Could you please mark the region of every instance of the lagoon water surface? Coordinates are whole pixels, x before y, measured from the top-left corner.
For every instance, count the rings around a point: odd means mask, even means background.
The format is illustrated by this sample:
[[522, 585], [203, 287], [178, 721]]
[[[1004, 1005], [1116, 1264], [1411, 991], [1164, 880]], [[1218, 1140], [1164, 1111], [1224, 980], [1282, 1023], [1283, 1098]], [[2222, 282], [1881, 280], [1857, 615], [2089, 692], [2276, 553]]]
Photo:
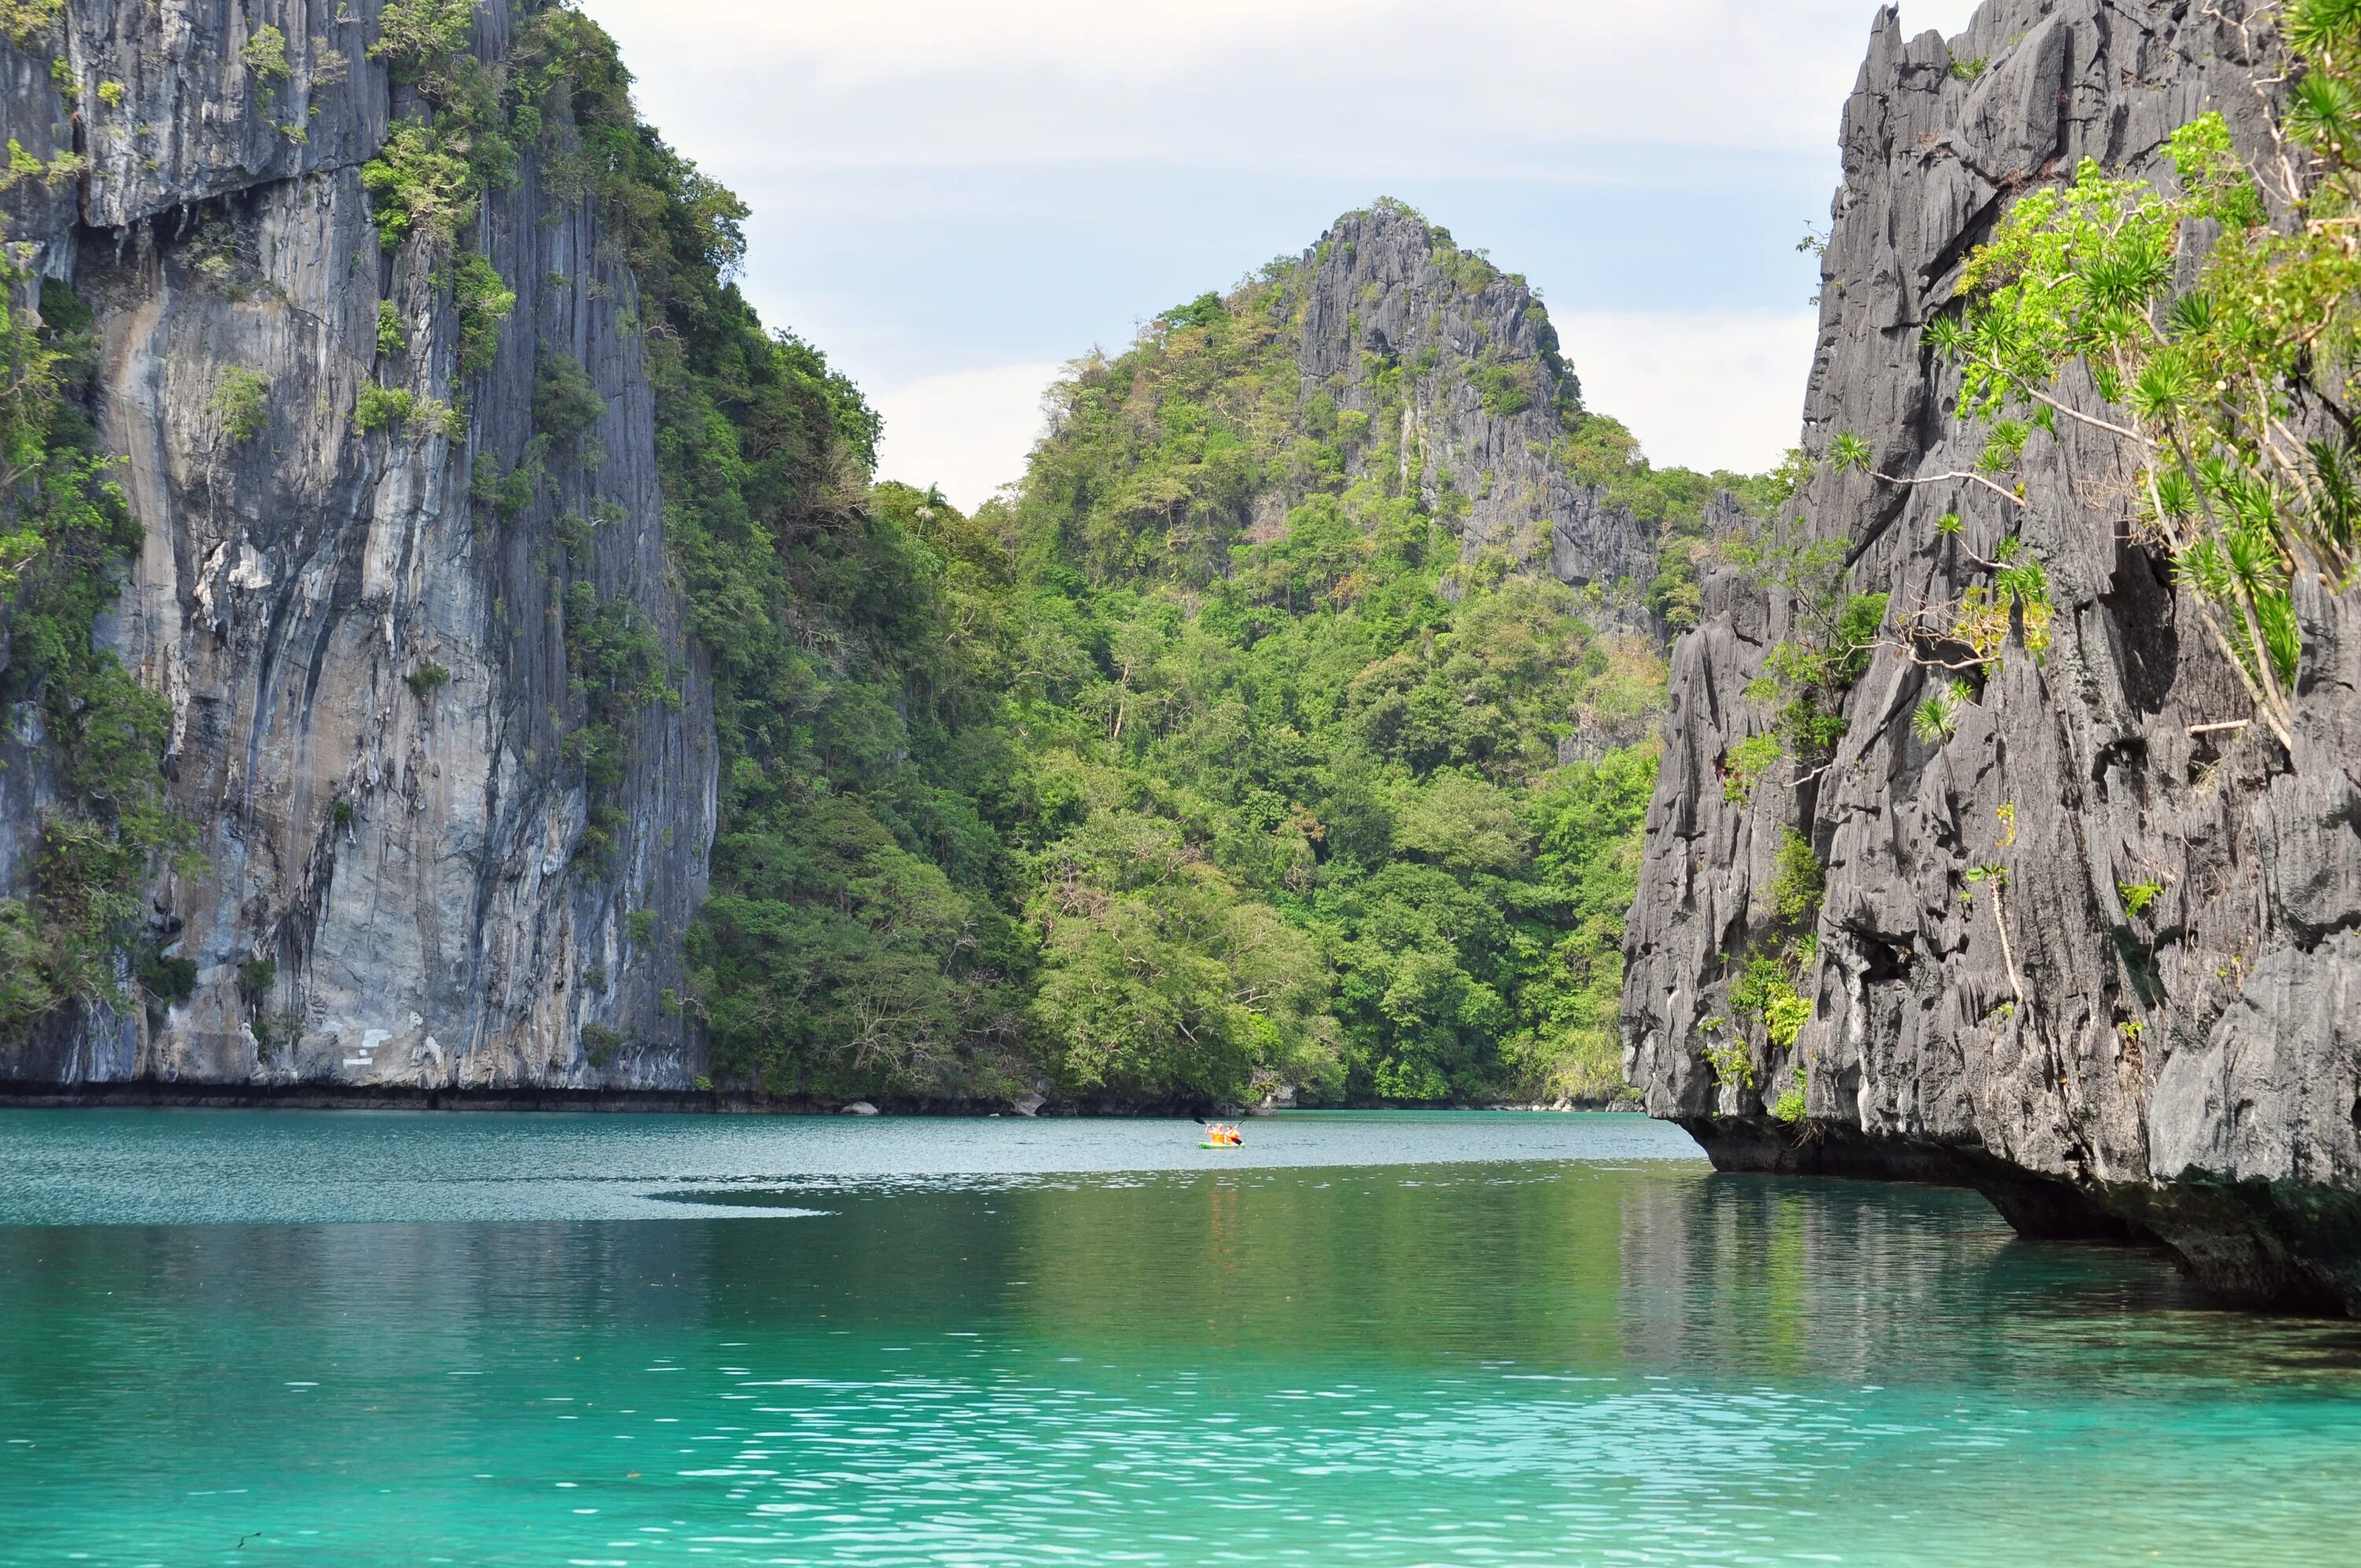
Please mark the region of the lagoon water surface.
[[1977, 1197], [1944, 1190], [1714, 1176], [1678, 1131], [1619, 1115], [1301, 1115], [1250, 1123], [1245, 1151], [1201, 1151], [1188, 1123], [0, 1112], [0, 1563], [357, 1564], [2042, 1563], [2336, 1563], [2361, 1561], [2361, 1337], [2351, 1325], [2210, 1312], [2156, 1255], [2017, 1242]]

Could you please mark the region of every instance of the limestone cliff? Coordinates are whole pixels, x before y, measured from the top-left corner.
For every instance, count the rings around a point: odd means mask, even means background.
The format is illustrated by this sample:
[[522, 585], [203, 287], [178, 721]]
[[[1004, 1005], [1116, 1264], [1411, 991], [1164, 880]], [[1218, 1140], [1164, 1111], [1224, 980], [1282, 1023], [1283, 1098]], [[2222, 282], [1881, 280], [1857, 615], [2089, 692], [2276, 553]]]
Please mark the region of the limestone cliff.
[[[2253, 712], [2161, 558], [2129, 540], [2129, 507], [2117, 449], [2067, 424], [2025, 451], [2026, 510], [2005, 523], [1962, 482], [1901, 487], [1824, 466], [1789, 513], [1808, 535], [1843, 542], [1853, 588], [1906, 605], [1956, 599], [2011, 526], [2047, 565], [2056, 617], [2047, 657], [2012, 656], [1948, 742], [1929, 743], [1910, 723], [1929, 673], [1881, 655], [1850, 689], [1834, 762], [1813, 776], [1775, 766], [1750, 794], [1729, 787], [1731, 750], [1771, 718], [1740, 694], [1795, 620], [1795, 599], [1725, 571], [1708, 585], [1705, 622], [1675, 653], [1667, 744], [1627, 948], [1626, 1066], [1653, 1114], [1681, 1120], [1722, 1165], [1922, 1177], [1975, 1182], [2027, 1234], [2118, 1234], [2164, 1241], [2219, 1291], [2243, 1300], [2361, 1306], [2361, 616], [2315, 586], [2297, 597], [2305, 643], [2290, 754], [2260, 724], [2226, 729]], [[1985, 433], [1955, 418], [1956, 381], [1921, 342], [1971, 252], [2015, 194], [2092, 159], [2154, 173], [2164, 137], [2208, 107], [2223, 110], [2249, 148], [2261, 145], [2260, 41], [2195, 0], [1992, 0], [1961, 38], [1905, 38], [1885, 9], [1843, 120], [1844, 180], [1836, 199], [1804, 440], [1816, 455], [1840, 432], [1861, 434], [1883, 475], [1919, 479], [1974, 467]], [[1771, 931], [1774, 859], [1792, 828], [1826, 865], [1826, 889], [1801, 992], [1811, 1015], [1784, 1049], [1760, 1030], [1731, 1058], [1732, 982]], [[1950, 511], [1967, 520], [1957, 538], [1936, 526]]]
[[[5, 198], [9, 238], [94, 313], [100, 361], [91, 404], [145, 542], [98, 633], [141, 682], [170, 697], [170, 799], [197, 831], [196, 857], [153, 885], [148, 933], [161, 954], [193, 965], [193, 990], [169, 1006], [76, 1005], [49, 1021], [0, 1075], [39, 1080], [682, 1087], [697, 1069], [690, 1033], [664, 993], [681, 985], [675, 938], [701, 901], [716, 792], [708, 693], [669, 587], [634, 283], [573, 181], [554, 180], [544, 151], [522, 148], [512, 181], [489, 190], [464, 238], [517, 296], [485, 357], [466, 367], [449, 254], [423, 241], [383, 246], [361, 171], [418, 98], [378, 57], [379, 0], [71, 0], [0, 43], [0, 108], [7, 135], [59, 175], [16, 181]], [[672, 661], [674, 702], [648, 701], [628, 720], [622, 779], [599, 801], [569, 748], [585, 700], [568, 668], [569, 587], [652, 630]], [[19, 705], [0, 761], [0, 894], [21, 898], [57, 782], [31, 705]], [[545, 450], [546, 480], [497, 510], [470, 495], [478, 476], [512, 474], [535, 441], [536, 370], [559, 359], [582, 367], [604, 410]], [[524, 6], [489, 0], [472, 10], [473, 54], [500, 62]], [[224, 387], [259, 387], [258, 421], [225, 430]], [[357, 418], [363, 399], [395, 392], [422, 412], [409, 421]]]

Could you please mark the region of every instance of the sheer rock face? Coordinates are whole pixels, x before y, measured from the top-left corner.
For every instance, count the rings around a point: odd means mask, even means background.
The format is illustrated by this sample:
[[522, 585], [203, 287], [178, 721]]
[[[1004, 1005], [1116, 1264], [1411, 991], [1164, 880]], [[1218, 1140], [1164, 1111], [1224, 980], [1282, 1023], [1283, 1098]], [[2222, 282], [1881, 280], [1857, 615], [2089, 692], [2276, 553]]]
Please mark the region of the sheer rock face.
[[[1467, 506], [1460, 523], [1463, 560], [1504, 548], [1577, 587], [1596, 583], [1628, 601], [1656, 572], [1654, 531], [1570, 476], [1559, 445], [1565, 434], [1558, 410], [1579, 403], [1579, 391], [1544, 311], [1523, 281], [1454, 247], [1449, 238], [1403, 208], [1384, 205], [1343, 218], [1301, 258], [1295, 281], [1306, 295], [1300, 355], [1306, 400], [1325, 391], [1342, 410], [1374, 415], [1381, 411], [1370, 380], [1389, 368], [1400, 367], [1400, 431], [1377, 433], [1347, 455], [1347, 473], [1359, 478], [1370, 450], [1397, 434], [1403, 483], [1417, 482], [1425, 503], [1446, 515], [1458, 500], [1444, 498], [1445, 485]], [[1647, 617], [1627, 602], [1623, 619], [1643, 628]]]
[[[642, 365], [633, 283], [581, 204], [544, 192], [536, 162], [486, 203], [474, 237], [519, 297], [489, 373], [459, 376], [457, 313], [424, 245], [382, 248], [359, 178], [405, 96], [368, 58], [378, 0], [71, 0], [56, 33], [0, 55], [6, 132], [42, 156], [80, 146], [91, 167], [60, 187], [20, 185], [6, 200], [11, 235], [95, 311], [103, 351], [96, 413], [147, 542], [99, 638], [172, 705], [171, 797], [199, 832], [200, 867], [164, 874], [152, 890], [152, 930], [198, 970], [194, 997], [159, 1019], [93, 1008], [58, 1022], [0, 1077], [444, 1086], [686, 1086], [697, 1069], [692, 1037], [662, 994], [679, 984], [678, 937], [701, 900], [716, 810], [709, 696], [665, 580], [651, 393]], [[609, 849], [581, 856], [592, 800], [566, 745], [583, 711], [568, 685], [563, 597], [575, 578], [636, 605], [675, 659], [679, 705], [652, 704], [636, 720]], [[577, 358], [608, 404], [588, 435], [549, 455], [550, 480], [512, 521], [470, 501], [471, 475], [516, 467], [531, 442], [536, 355]], [[13, 714], [0, 779], [0, 888], [21, 897], [50, 785], [32, 709]], [[361, 432], [354, 412], [372, 383], [463, 405], [460, 433]], [[243, 442], [227, 432], [214, 398], [233, 368], [268, 383], [268, 428]], [[266, 23], [286, 37], [287, 77], [250, 71], [240, 50]], [[509, 0], [485, 0], [476, 48], [497, 59], [513, 20]], [[620, 1043], [594, 1066], [580, 1041], [591, 1025]], [[401, 348], [379, 354], [380, 302], [390, 302]], [[68, 60], [80, 115], [51, 79], [51, 57]]]
[[[2207, 729], [2252, 716], [2235, 674], [2157, 556], [2129, 543], [2128, 469], [2112, 438], [2060, 422], [2061, 440], [2037, 433], [2023, 460], [2025, 509], [1962, 482], [1905, 488], [1824, 470], [1794, 508], [1808, 533], [1849, 542], [1856, 591], [1891, 591], [1897, 609], [1955, 599], [2012, 530], [2047, 564], [2058, 618], [2045, 659], [2015, 646], [1947, 744], [1919, 740], [1910, 720], [1932, 674], [1882, 654], [1849, 694], [1848, 732], [1826, 773], [1797, 783], [1783, 763], [1742, 804], [1727, 798], [1721, 770], [1728, 750], [1770, 719], [1740, 694], [1790, 625], [1794, 606], [1725, 572], [1708, 584], [1705, 621], [1675, 652], [1666, 748], [1628, 942], [1627, 1068], [1653, 1114], [1683, 1121], [1723, 1165], [1973, 1181], [2028, 1234], [2120, 1234], [2158, 1238], [2234, 1299], [2361, 1307], [2361, 612], [2312, 585], [2298, 594], [2305, 648], [2291, 757], [2263, 729]], [[1984, 433], [1955, 417], [1956, 381], [1921, 345], [1921, 334], [2014, 192], [2070, 173], [2080, 159], [2154, 173], [2162, 139], [2204, 108], [2221, 108], [2249, 148], [2263, 144], [2256, 79], [2270, 73], [2250, 40], [2190, 0], [1992, 0], [1961, 39], [1905, 38], [1884, 10], [1847, 113], [1806, 441], [1817, 452], [1840, 431], [1867, 440], [1883, 474], [1920, 478], [1973, 467]], [[1719, 1082], [1704, 1056], [1708, 1019], [1733, 1019], [1729, 978], [1768, 938], [1772, 857], [1787, 828], [1805, 834], [1828, 869], [1817, 966], [1800, 984], [1815, 1011], [1789, 1051], [1752, 1025], [1754, 1086]], [[1768, 1113], [1802, 1068], [1808, 1121], [1791, 1129]], [[1956, 540], [1934, 526], [1952, 510], [1966, 521]]]

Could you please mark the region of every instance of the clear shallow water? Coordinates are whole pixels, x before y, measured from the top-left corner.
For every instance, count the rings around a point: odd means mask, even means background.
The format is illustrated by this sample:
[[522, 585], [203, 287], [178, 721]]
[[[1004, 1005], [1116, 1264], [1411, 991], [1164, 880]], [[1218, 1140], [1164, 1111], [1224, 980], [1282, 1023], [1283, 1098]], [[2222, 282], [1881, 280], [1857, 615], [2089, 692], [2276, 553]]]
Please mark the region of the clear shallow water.
[[1187, 1124], [843, 1121], [0, 1113], [0, 1563], [2352, 1563], [2361, 1558], [2361, 1337], [2349, 1326], [2205, 1312], [2152, 1256], [2018, 1243], [1969, 1194], [1711, 1176], [1678, 1133], [1623, 1117], [1304, 1117], [1251, 1124], [1245, 1158], [1197, 1150]]

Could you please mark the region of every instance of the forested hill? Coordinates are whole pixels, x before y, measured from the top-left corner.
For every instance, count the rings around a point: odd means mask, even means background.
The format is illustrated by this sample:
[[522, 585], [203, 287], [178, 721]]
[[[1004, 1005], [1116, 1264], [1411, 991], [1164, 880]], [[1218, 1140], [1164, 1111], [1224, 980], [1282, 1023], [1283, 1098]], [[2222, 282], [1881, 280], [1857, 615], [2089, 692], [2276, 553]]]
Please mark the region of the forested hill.
[[[1664, 687], [1660, 635], [1693, 605], [1688, 559], [1709, 495], [1747, 480], [1649, 469], [1620, 426], [1587, 411], [1543, 308], [1524, 286], [1397, 203], [1346, 216], [1309, 253], [1164, 313], [1128, 352], [1076, 363], [1022, 484], [972, 521], [899, 486], [877, 490], [872, 526], [902, 528], [931, 563], [933, 637], [891, 632], [877, 646], [930, 651], [907, 674], [908, 762], [833, 773], [825, 806], [785, 814], [761, 845], [724, 840], [697, 982], [715, 1024], [716, 1069], [787, 1086], [1049, 1093], [1087, 1101], [1238, 1100], [1292, 1084], [1305, 1099], [1609, 1098], [1620, 1089], [1614, 1034], [1621, 931]], [[867, 1057], [844, 1051], [885, 995], [895, 1034]]]
[[1167, 313], [1122, 355], [1077, 362], [1021, 485], [970, 519], [927, 493], [872, 482], [877, 416], [815, 347], [760, 323], [737, 287], [745, 208], [637, 119], [612, 39], [563, 0], [385, 0], [309, 31], [192, 0], [191, 74], [133, 0], [38, 1], [0, 34], [0, 83], [27, 171], [0, 192], [10, 244], [0, 330], [0, 1083], [146, 1081], [365, 1091], [733, 1088], [822, 1099], [1205, 1104], [1295, 1088], [1306, 1100], [1600, 1097], [1615, 1093], [1618, 944], [1665, 685], [1662, 638], [1697, 619], [1695, 555], [1710, 497], [1744, 480], [1651, 469], [1616, 422], [1591, 411], [1526, 285], [1394, 203], [1344, 217], [1309, 251]]
[[1437, 564], [1494, 554], [1598, 589], [1590, 607], [1644, 628], [1637, 601], [1656, 572], [1658, 542], [1697, 516], [1709, 490], [1701, 476], [1653, 474], [1620, 425], [1588, 413], [1544, 308], [1525, 284], [1398, 203], [1384, 201], [1340, 219], [1303, 258], [1281, 258], [1228, 297], [1209, 293], [1163, 314], [1135, 354], [1077, 364], [1056, 435], [1036, 454], [1024, 488], [1029, 521], [1060, 521], [1055, 532], [1028, 532], [1029, 560], [1070, 564], [1103, 578], [1155, 576], [1197, 582], [1231, 575], [1238, 545], [1269, 543], [1302, 502], [1366, 484], [1433, 522]]

